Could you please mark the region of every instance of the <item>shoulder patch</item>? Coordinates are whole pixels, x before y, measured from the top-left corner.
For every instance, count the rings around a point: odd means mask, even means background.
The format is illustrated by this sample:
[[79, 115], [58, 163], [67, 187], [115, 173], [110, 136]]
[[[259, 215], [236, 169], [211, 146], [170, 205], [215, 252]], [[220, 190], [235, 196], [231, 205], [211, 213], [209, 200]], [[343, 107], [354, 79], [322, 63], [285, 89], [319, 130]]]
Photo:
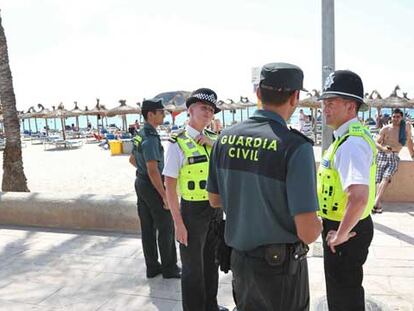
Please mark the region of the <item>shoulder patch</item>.
[[351, 123], [349, 127], [349, 134], [352, 136], [362, 136], [364, 133], [364, 129], [362, 125], [361, 124], [354, 122], [356, 123]]
[[217, 135], [215, 132], [209, 129], [204, 129], [204, 130], [207, 134], [216, 135]]
[[288, 129], [293, 133], [302, 137], [303, 138], [313, 146], [314, 145], [314, 141], [310, 138], [304, 135], [304, 134], [297, 130], [293, 128]]
[[172, 143], [176, 143], [179, 136], [181, 136], [185, 133], [185, 129], [181, 129], [177, 131], [176, 130], [173, 134], [172, 132], [168, 140], [169, 141]]
[[171, 135], [168, 139], [169, 142], [173, 143], [177, 143], [177, 136], [173, 135]]

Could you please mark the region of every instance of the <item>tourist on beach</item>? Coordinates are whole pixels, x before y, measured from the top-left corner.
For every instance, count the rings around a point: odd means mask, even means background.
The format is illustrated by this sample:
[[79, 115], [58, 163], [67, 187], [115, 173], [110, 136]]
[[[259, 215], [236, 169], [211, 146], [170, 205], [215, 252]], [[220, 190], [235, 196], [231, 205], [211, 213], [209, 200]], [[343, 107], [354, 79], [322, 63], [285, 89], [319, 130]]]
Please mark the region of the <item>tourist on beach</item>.
[[[206, 129], [211, 122], [215, 114], [221, 110], [216, 107], [217, 97], [215, 92], [207, 88], [202, 88], [193, 92], [186, 102], [187, 108], [190, 116], [187, 125], [184, 129], [172, 134], [167, 152], [164, 171], [168, 204], [174, 220], [176, 237], [180, 244], [180, 250], [182, 266], [182, 273], [181, 286], [183, 311], [209, 311], [228, 310], [217, 305], [218, 277], [218, 266], [215, 262], [215, 251], [218, 241], [214, 227], [217, 221], [222, 220], [222, 211], [218, 209], [213, 209], [209, 204], [206, 186], [208, 174], [208, 168], [211, 149], [216, 137], [215, 133]], [[180, 190], [181, 198], [180, 205], [177, 196], [177, 184]]]
[[318, 204], [316, 192], [315, 162], [311, 140], [295, 130], [288, 128], [286, 122], [296, 109], [303, 82], [303, 72], [298, 66], [284, 63], [269, 63], [262, 68], [257, 95], [262, 104], [263, 110], [258, 110], [249, 119], [222, 132], [212, 151], [208, 184], [209, 199], [213, 207], [223, 207], [226, 214], [225, 241], [233, 249], [231, 257], [231, 268], [233, 275], [233, 287], [237, 309], [245, 311], [266, 311], [281, 310], [286, 311], [309, 310], [309, 286], [306, 254], [308, 250], [308, 244], [316, 240], [322, 229], [321, 223], [317, 216]]
[[410, 123], [406, 122], [403, 117], [403, 112], [398, 108], [393, 111], [391, 124], [384, 126], [380, 131], [376, 141], [378, 152], [376, 161], [377, 165], [376, 179], [377, 187], [377, 194], [375, 200], [373, 212], [376, 213], [382, 213], [381, 200], [386, 188], [391, 181], [392, 177], [398, 169], [399, 163], [400, 162], [399, 153], [404, 145], [407, 145], [409, 151], [412, 159], [414, 159], [414, 154], [413, 143], [411, 133], [411, 127]]
[[301, 109], [299, 110], [298, 123], [299, 131], [303, 132], [303, 127], [307, 119], [307, 117], [304, 112], [303, 109]]
[[323, 230], [324, 266], [328, 306], [329, 310], [346, 310], [359, 311], [365, 310], [364, 289], [362, 285], [363, 275], [363, 268], [373, 236], [373, 223], [370, 215], [375, 195], [375, 163], [376, 147], [370, 133], [358, 120], [357, 115], [358, 111], [365, 111], [368, 107], [363, 100], [364, 95], [362, 79], [355, 73], [347, 70], [339, 70], [330, 74], [326, 80], [323, 92], [320, 98], [324, 101], [323, 111], [327, 125], [334, 130], [335, 139], [327, 151], [323, 154], [318, 173], [318, 196], [320, 208], [320, 215], [323, 220]]
[[[144, 100], [142, 107], [142, 114], [146, 123], [143, 128], [134, 139], [134, 145], [132, 153], [129, 160], [132, 165], [137, 168], [136, 173], [135, 189], [138, 197], [138, 214], [140, 219], [141, 225], [142, 246], [146, 265], [146, 274], [147, 278], [152, 278], [160, 274], [165, 278], [180, 278], [180, 270], [177, 265], [177, 258], [172, 217], [168, 209], [167, 201], [161, 173], [164, 167], [164, 153], [160, 138], [156, 128], [163, 123], [165, 112], [161, 100]], [[158, 249], [161, 257], [161, 264], [158, 260]]]

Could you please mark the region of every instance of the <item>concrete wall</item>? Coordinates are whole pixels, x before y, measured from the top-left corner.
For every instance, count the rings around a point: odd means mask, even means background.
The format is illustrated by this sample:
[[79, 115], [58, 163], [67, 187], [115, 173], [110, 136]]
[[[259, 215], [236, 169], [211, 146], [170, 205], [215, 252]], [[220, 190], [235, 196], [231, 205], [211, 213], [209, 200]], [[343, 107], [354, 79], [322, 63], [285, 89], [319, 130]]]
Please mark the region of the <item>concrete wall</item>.
[[54, 228], [107, 231], [114, 231], [130, 233], [137, 233], [140, 229], [136, 205], [136, 194], [127, 196], [87, 195], [79, 195], [60, 193], [4, 193], [0, 192], [0, 224], [48, 227]]
[[[60, 193], [0, 193], [0, 224], [47, 227], [53, 228], [110, 231], [130, 233], [140, 232], [140, 226], [137, 214], [135, 194], [126, 196], [90, 195], [79, 195]], [[401, 161], [399, 169], [385, 193], [384, 202], [414, 202], [414, 161]]]
[[401, 161], [397, 172], [393, 178], [391, 182], [387, 188], [384, 195], [384, 201], [389, 202], [414, 202], [414, 161]]

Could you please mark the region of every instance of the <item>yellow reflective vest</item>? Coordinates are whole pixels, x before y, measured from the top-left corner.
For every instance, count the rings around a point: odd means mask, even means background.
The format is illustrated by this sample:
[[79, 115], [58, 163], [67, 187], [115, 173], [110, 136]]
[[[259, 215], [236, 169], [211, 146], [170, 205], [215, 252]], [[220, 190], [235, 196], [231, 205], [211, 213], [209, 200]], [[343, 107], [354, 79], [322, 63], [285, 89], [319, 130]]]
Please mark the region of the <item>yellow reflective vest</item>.
[[318, 197], [320, 210], [319, 215], [323, 218], [336, 221], [341, 221], [344, 216], [348, 199], [346, 194], [342, 186], [338, 171], [334, 168], [334, 157], [340, 145], [350, 136], [357, 136], [362, 138], [370, 145], [373, 155], [370, 170], [369, 199], [361, 218], [363, 219], [369, 216], [375, 200], [375, 192], [376, 186], [375, 182], [376, 166], [375, 158], [377, 153], [376, 145], [369, 131], [358, 122], [355, 122], [350, 124], [348, 132], [339, 139], [333, 142], [323, 155], [318, 171], [317, 186]]
[[[211, 147], [206, 145], [204, 146], [196, 143], [195, 140], [190, 137], [186, 131], [183, 131], [175, 135], [172, 135], [171, 140], [177, 142], [185, 157], [184, 164], [181, 168], [179, 173], [178, 180], [179, 187], [182, 198], [188, 201], [203, 201], [208, 200], [208, 196], [206, 188], [209, 166], [209, 159], [211, 151]], [[206, 130], [205, 129], [203, 134], [213, 140], [217, 140], [217, 135], [213, 132]]]

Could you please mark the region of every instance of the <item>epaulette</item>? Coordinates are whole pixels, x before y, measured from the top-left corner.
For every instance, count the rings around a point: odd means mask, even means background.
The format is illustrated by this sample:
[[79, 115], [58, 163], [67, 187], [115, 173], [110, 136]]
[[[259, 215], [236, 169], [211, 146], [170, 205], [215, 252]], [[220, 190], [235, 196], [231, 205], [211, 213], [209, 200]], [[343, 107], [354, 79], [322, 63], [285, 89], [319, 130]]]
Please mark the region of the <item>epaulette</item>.
[[133, 141], [134, 145], [139, 146], [139, 145], [142, 141], [142, 137], [140, 135], [136, 135], [133, 139]]
[[181, 129], [177, 131], [176, 131], [170, 135], [169, 139], [167, 140], [172, 143], [176, 143], [177, 142], [177, 138], [183, 134], [185, 133], [185, 129]]
[[293, 128], [290, 128], [290, 132], [291, 132], [300, 136], [303, 138], [313, 146], [314, 145], [314, 141], [310, 138], [305, 135], [299, 131]]
[[208, 133], [208, 136], [217, 136], [217, 133], [209, 129], [204, 129], [204, 131], [207, 135]]

